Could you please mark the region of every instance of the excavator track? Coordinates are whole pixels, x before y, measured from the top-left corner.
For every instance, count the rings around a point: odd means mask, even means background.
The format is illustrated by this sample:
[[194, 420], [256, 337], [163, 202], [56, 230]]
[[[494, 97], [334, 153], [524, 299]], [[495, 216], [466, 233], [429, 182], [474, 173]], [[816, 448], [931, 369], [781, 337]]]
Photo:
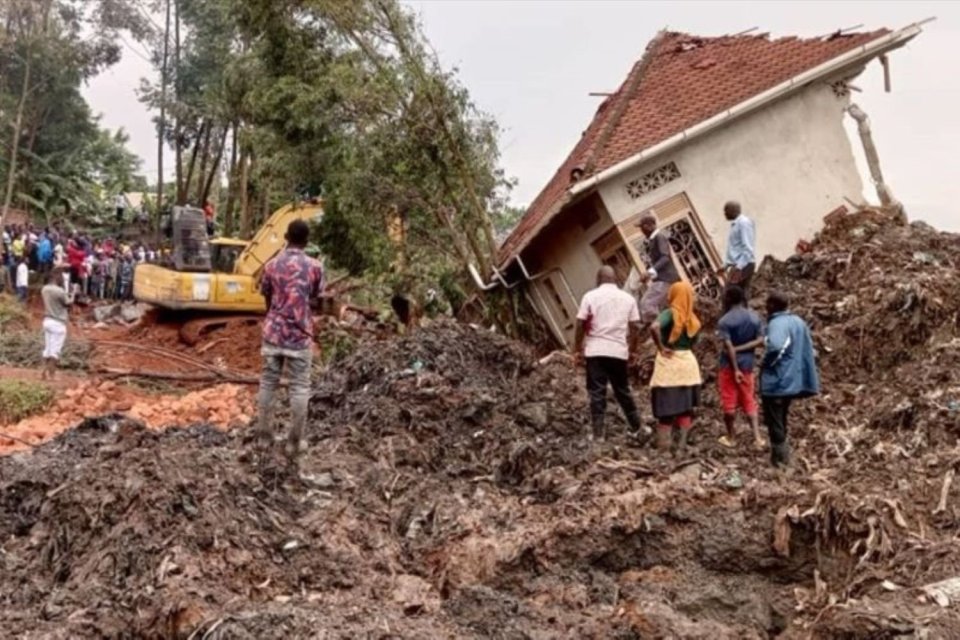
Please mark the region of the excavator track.
[[262, 316], [253, 314], [239, 314], [190, 319], [179, 328], [179, 336], [181, 341], [193, 347], [203, 340], [204, 335], [214, 329], [237, 327], [262, 322]]

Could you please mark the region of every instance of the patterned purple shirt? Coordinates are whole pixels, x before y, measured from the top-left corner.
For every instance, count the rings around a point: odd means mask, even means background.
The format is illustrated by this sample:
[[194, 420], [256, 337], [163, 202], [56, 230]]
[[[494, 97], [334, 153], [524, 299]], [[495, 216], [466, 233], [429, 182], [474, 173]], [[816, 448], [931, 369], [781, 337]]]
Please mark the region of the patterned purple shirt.
[[318, 261], [305, 255], [301, 249], [288, 248], [265, 266], [260, 290], [268, 302], [268, 310], [263, 326], [263, 343], [273, 346], [293, 350], [302, 350], [310, 347], [313, 335], [310, 302], [322, 294], [324, 287], [324, 276], [322, 267]]

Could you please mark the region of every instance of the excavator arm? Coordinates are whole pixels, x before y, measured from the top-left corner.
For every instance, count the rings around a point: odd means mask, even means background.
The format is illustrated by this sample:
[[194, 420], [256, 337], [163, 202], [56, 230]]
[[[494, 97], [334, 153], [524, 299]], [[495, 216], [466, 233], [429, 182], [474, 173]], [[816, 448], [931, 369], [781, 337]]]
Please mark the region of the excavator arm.
[[236, 260], [234, 267], [234, 274], [256, 277], [267, 263], [280, 252], [285, 243], [284, 236], [288, 225], [295, 220], [308, 220], [320, 218], [323, 214], [322, 203], [295, 203], [286, 205], [275, 211], [260, 228], [249, 243]]

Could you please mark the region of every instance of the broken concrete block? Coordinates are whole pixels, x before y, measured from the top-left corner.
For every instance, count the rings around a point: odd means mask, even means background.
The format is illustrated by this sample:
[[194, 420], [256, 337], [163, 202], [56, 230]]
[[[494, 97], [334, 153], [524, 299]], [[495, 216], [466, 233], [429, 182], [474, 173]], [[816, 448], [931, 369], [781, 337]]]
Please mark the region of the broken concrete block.
[[127, 323], [134, 322], [140, 320], [147, 310], [147, 306], [139, 303], [124, 305], [120, 307], [120, 316], [123, 321]]
[[94, 318], [97, 323], [103, 323], [119, 314], [121, 305], [117, 303], [94, 307], [93, 312]]

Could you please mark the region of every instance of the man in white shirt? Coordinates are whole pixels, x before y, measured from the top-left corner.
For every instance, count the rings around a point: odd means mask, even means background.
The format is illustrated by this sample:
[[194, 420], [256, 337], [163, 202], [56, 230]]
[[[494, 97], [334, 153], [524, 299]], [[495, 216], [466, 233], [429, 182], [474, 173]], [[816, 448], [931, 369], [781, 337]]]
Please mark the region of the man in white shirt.
[[19, 300], [24, 303], [27, 301], [28, 292], [29, 272], [26, 256], [21, 256], [18, 260], [18, 264], [16, 268], [16, 283], [15, 283], [17, 295]]
[[[68, 294], [66, 289], [60, 286], [59, 282], [64, 274], [57, 270], [52, 270], [47, 275], [46, 285], [40, 290], [44, 305], [44, 312], [43, 329], [44, 341], [43, 358], [44, 366], [41, 379], [53, 379], [66, 338], [69, 315], [69, 308], [73, 303], [79, 285], [74, 284], [72, 292]], [[68, 273], [66, 281], [70, 280]]]
[[589, 395], [593, 437], [602, 440], [605, 436], [604, 416], [605, 416], [608, 382], [613, 388], [615, 397], [624, 412], [632, 434], [637, 435], [641, 432], [640, 417], [629, 385], [628, 372], [628, 361], [636, 355], [641, 332], [639, 312], [635, 298], [618, 287], [616, 275], [612, 267], [604, 265], [597, 274], [597, 287], [584, 295], [577, 317], [574, 350], [576, 357], [585, 359], [587, 388]]

